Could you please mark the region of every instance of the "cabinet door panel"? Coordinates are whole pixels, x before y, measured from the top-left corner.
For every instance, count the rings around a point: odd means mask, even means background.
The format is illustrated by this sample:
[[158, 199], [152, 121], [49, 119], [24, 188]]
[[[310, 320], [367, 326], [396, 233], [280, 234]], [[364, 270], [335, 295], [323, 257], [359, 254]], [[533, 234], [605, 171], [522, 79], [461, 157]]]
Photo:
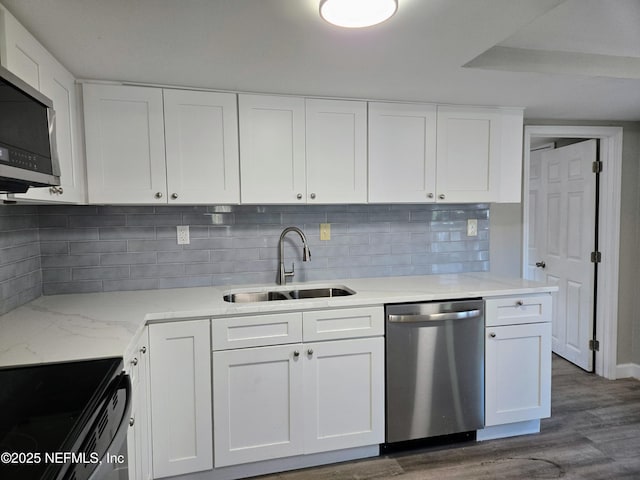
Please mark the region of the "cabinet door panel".
[[384, 439], [384, 340], [380, 337], [308, 344], [304, 344], [303, 353], [305, 360], [305, 453], [313, 453], [382, 443]]
[[367, 147], [366, 102], [306, 99], [306, 158], [307, 180], [307, 201], [314, 203], [365, 203], [367, 199]]
[[164, 100], [166, 154], [169, 203], [239, 203], [239, 166], [236, 95], [227, 93], [171, 90], [166, 88], [163, 92]]
[[156, 88], [122, 86], [116, 85], [84, 84], [84, 97], [88, 190], [88, 199], [92, 203], [166, 203], [166, 180], [162, 91]]
[[496, 109], [453, 107], [438, 107], [437, 134], [437, 179], [438, 201], [451, 202], [489, 202], [498, 200], [500, 172], [501, 127], [500, 112]]
[[303, 454], [302, 387], [302, 357], [294, 355], [294, 351], [300, 352], [302, 345], [286, 345], [213, 352], [213, 367], [215, 383], [214, 396], [214, 428], [215, 466], [218, 467]]
[[485, 420], [486, 426], [490, 426], [549, 417], [550, 413], [551, 365], [551, 323], [536, 323], [523, 325], [492, 327], [486, 327], [486, 411]]
[[392, 202], [434, 202], [436, 185], [436, 107], [432, 105], [398, 104], [393, 103], [369, 103], [369, 202], [379, 203]]
[[240, 164], [241, 168], [241, 203], [303, 203], [306, 197], [305, 146], [305, 107], [303, 98], [252, 95], [239, 95]]
[[196, 320], [150, 325], [149, 330], [151, 363], [150, 374], [152, 418], [152, 453], [154, 478], [183, 474], [211, 469], [213, 465], [211, 402], [211, 362], [209, 320]]

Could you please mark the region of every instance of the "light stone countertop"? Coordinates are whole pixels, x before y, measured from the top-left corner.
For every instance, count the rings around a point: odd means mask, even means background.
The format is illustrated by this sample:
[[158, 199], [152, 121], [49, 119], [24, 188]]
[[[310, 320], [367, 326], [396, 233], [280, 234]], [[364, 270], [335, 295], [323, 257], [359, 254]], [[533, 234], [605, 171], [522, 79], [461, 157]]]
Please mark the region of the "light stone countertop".
[[[187, 319], [224, 317], [250, 314], [346, 307], [435, 300], [529, 294], [557, 291], [557, 287], [521, 279], [499, 277], [486, 273], [348, 279], [325, 282], [292, 283], [285, 287], [274, 285], [245, 285], [233, 287], [207, 287], [43, 296], [0, 317], [0, 367], [51, 362], [125, 356], [134, 346], [146, 324]], [[355, 291], [354, 295], [342, 297], [290, 300], [237, 304], [225, 302], [222, 297], [229, 291], [289, 290], [299, 288], [330, 286], [345, 286]]]

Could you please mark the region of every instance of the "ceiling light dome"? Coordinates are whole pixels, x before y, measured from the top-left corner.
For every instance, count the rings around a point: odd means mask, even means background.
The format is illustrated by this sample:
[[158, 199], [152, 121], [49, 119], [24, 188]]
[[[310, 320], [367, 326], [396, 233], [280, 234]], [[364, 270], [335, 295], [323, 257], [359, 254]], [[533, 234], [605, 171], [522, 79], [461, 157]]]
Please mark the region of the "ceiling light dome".
[[360, 28], [379, 24], [394, 15], [398, 7], [397, 0], [320, 0], [320, 14], [322, 18], [328, 22], [341, 27], [352, 28]]

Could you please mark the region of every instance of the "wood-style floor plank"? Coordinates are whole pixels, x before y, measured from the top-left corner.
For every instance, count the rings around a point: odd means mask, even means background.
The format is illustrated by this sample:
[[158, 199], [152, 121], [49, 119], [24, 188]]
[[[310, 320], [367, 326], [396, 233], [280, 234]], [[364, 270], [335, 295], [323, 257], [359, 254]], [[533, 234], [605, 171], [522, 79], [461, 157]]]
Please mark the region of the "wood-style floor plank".
[[610, 381], [587, 373], [558, 357], [553, 357], [552, 418], [542, 420], [541, 433], [537, 434], [477, 443], [473, 442], [398, 453], [370, 459], [259, 477], [263, 480], [367, 480], [371, 479], [418, 480], [509, 480], [514, 479], [623, 480], [640, 479], [640, 381], [632, 379]]

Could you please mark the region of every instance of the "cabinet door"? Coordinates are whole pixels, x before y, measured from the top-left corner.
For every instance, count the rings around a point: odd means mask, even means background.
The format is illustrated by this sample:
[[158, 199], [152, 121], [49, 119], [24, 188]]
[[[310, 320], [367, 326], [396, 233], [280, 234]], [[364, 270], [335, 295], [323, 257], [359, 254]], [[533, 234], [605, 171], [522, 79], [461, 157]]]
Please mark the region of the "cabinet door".
[[485, 357], [486, 361], [485, 390], [486, 399], [485, 425], [490, 426], [550, 417], [551, 393], [551, 323], [536, 323], [522, 325], [486, 327], [486, 346]]
[[13, 198], [39, 201], [73, 203], [84, 203], [86, 198], [84, 158], [81, 146], [75, 79], [32, 35], [10, 14], [4, 10], [4, 51], [3, 65], [19, 77], [52, 100], [56, 115], [56, 142], [61, 174], [61, 184], [59, 188], [42, 187], [29, 189], [27, 193], [14, 195]]
[[422, 203], [435, 201], [436, 181], [436, 107], [432, 105], [385, 103], [369, 103], [369, 202], [375, 203], [398, 202], [411, 202]]
[[307, 203], [367, 203], [367, 111], [365, 102], [312, 99], [306, 99], [306, 151]]
[[214, 428], [215, 466], [219, 467], [303, 454], [302, 372], [302, 345], [296, 344], [222, 351], [213, 353], [214, 403]]
[[96, 84], [83, 84], [87, 164], [88, 198], [90, 203], [136, 203], [141, 204], [166, 203], [166, 178], [162, 90], [157, 88]]
[[168, 203], [239, 203], [239, 165], [236, 94], [195, 91], [185, 91], [166, 89], [162, 92], [164, 96], [164, 110], [167, 174]]
[[384, 338], [373, 338], [314, 343], [304, 345], [302, 354], [305, 360], [305, 383], [304, 396], [305, 418], [305, 453], [312, 453], [384, 443]]
[[239, 95], [240, 174], [241, 182], [241, 203], [304, 203], [306, 199], [305, 146], [305, 107], [304, 98], [252, 95]]
[[210, 320], [197, 320], [157, 324], [149, 325], [151, 416], [153, 478], [158, 478], [189, 473], [211, 469], [213, 465], [211, 398], [211, 375]]
[[454, 107], [439, 106], [437, 118], [437, 198], [439, 202], [491, 202], [497, 200], [499, 195], [501, 134], [501, 118], [499, 109]]

